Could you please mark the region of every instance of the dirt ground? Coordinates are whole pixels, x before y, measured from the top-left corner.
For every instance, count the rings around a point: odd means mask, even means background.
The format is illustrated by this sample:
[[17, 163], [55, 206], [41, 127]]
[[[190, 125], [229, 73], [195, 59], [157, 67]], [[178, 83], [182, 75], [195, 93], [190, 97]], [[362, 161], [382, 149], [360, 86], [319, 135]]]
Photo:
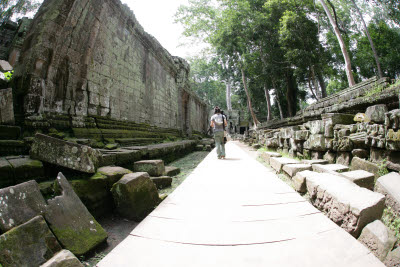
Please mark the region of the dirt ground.
[[[111, 215], [100, 219], [98, 221], [108, 233], [107, 243], [99, 247], [90, 254], [80, 258], [80, 259], [85, 266], [94, 266], [122, 241], [126, 238], [139, 223], [137, 222], [128, 220], [121, 217], [116, 214]], [[172, 187], [159, 190], [159, 194], [169, 194], [175, 190], [208, 154], [210, 152], [202, 151], [194, 152], [168, 165], [178, 167], [181, 169], [181, 173], [173, 177]]]

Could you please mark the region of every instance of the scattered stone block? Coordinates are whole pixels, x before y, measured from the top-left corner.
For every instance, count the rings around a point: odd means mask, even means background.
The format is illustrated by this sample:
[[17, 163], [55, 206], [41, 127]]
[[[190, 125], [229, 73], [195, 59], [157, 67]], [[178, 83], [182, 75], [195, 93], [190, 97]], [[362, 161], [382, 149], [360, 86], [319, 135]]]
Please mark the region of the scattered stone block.
[[351, 153], [349, 152], [338, 152], [337, 154], [336, 163], [339, 164], [347, 166], [349, 166], [351, 161]]
[[324, 160], [328, 161], [329, 164], [332, 164], [336, 163], [336, 153], [329, 151], [325, 153], [323, 157]]
[[5, 158], [0, 158], [0, 189], [6, 187], [10, 186], [15, 184], [15, 182], [12, 167], [8, 161], [9, 160], [3, 159]]
[[8, 72], [13, 70], [13, 68], [9, 63], [9, 62], [4, 60], [0, 60], [0, 71], [3, 72]]
[[309, 165], [320, 164], [326, 164], [330, 163], [326, 160], [322, 159], [315, 159], [313, 160], [302, 160], [301, 162], [305, 164], [311, 164]]
[[346, 166], [339, 164], [314, 164], [313, 166], [312, 164], [313, 171], [323, 173], [340, 172], [344, 172], [349, 170], [350, 169]]
[[56, 253], [62, 249], [56, 238], [50, 230], [42, 216], [37, 216], [23, 224], [16, 227], [0, 236], [0, 265], [5, 267], [12, 266], [38, 266], [51, 258]]
[[115, 165], [117, 160], [117, 158], [116, 154], [112, 153], [108, 154], [108, 153], [106, 154], [102, 154], [102, 155], [99, 160], [99, 167], [102, 166], [108, 166]]
[[326, 151], [328, 150], [327, 145], [327, 141], [330, 139], [326, 138], [323, 134], [312, 134], [307, 141], [304, 142], [304, 148], [309, 150], [316, 151]]
[[306, 180], [307, 190], [310, 195], [311, 203], [324, 212], [333, 221], [352, 235], [357, 238], [366, 224], [381, 218], [384, 207], [384, 197], [381, 193], [376, 193], [356, 185], [345, 178], [332, 174], [325, 173], [317, 175], [307, 175]]
[[374, 177], [377, 178], [379, 177], [379, 169], [378, 165], [363, 159], [356, 157], [354, 157], [351, 162], [351, 170], [364, 170], [368, 172], [372, 173], [376, 176]]
[[284, 165], [282, 169], [283, 169], [284, 173], [285, 172], [291, 177], [295, 176], [298, 172], [309, 170], [312, 170], [312, 166], [308, 164], [286, 164], [288, 165]]
[[46, 209], [45, 218], [54, 234], [63, 247], [69, 250], [76, 255], [82, 255], [90, 251], [107, 239], [107, 233], [89, 212], [77, 195], [62, 173], [59, 173], [55, 185], [58, 190], [55, 192], [61, 192], [61, 195], [60, 195], [48, 200], [48, 205]]
[[76, 258], [74, 254], [67, 250], [64, 249], [62, 250], [56, 254], [49, 260], [44, 264], [39, 267], [84, 267], [84, 265], [80, 262], [78, 258]]
[[280, 157], [282, 158], [276, 157], [271, 157], [270, 160], [270, 164], [273, 169], [275, 169], [278, 173], [282, 171], [283, 166], [289, 164], [296, 164], [301, 163], [297, 160], [293, 160], [295, 159]]
[[311, 151], [311, 159], [313, 160], [322, 159], [324, 154], [324, 152], [320, 151]]
[[388, 174], [381, 177], [377, 179], [375, 186], [375, 191], [384, 194], [386, 198], [385, 203], [386, 201], [386, 206], [391, 207], [395, 213], [399, 216], [400, 216], [400, 176], [398, 173], [392, 172]]
[[400, 265], [400, 247], [397, 247], [397, 248], [389, 252], [384, 262], [385, 266], [388, 267], [399, 267]]
[[151, 180], [149, 174], [146, 172], [139, 172], [124, 175], [123, 178], [113, 185], [112, 190], [111, 190], [118, 213], [127, 218], [139, 221], [149, 214], [159, 202], [159, 198], [156, 186]]
[[142, 151], [138, 150], [133, 150], [121, 149], [117, 149], [119, 150], [115, 150], [116, 160], [115, 164], [119, 166], [131, 165], [132, 163], [141, 159], [143, 154], [142, 155]]
[[21, 128], [17, 126], [0, 125], [0, 140], [16, 140], [20, 137], [21, 133]]
[[172, 182], [172, 178], [168, 176], [162, 176], [158, 177], [151, 177], [151, 179], [155, 185], [156, 185], [157, 189], [161, 189], [166, 188], [171, 186]]
[[362, 159], [366, 159], [368, 158], [370, 154], [368, 150], [364, 149], [354, 149], [353, 151], [352, 149], [352, 153], [351, 151], [353, 157], [357, 157]]
[[282, 157], [281, 154], [274, 152], [263, 152], [262, 151], [261, 156], [266, 163], [269, 164], [270, 164], [270, 158], [273, 157]]
[[135, 172], [147, 172], [150, 176], [157, 177], [162, 176], [165, 170], [164, 161], [162, 160], [145, 160], [141, 161], [135, 162], [133, 168]]
[[294, 176], [292, 180], [293, 180], [294, 189], [298, 192], [301, 193], [305, 193], [307, 192], [306, 181], [306, 177], [312, 175], [317, 175], [319, 174], [308, 170], [305, 171], [299, 172]]
[[354, 118], [354, 121], [357, 122], [366, 122], [366, 123], [370, 122], [370, 120], [368, 116], [367, 117], [365, 113], [357, 113]]
[[14, 227], [20, 225], [37, 216], [45, 213], [46, 209], [46, 203], [40, 191], [40, 189], [36, 181], [29, 181], [18, 185], [0, 189], [0, 232], [5, 232], [10, 230]]
[[391, 251], [396, 241], [396, 239], [393, 233], [379, 220], [375, 220], [364, 227], [358, 240], [366, 246], [379, 260], [384, 261], [389, 251]]
[[354, 170], [356, 171], [351, 171], [347, 172], [339, 173], [339, 175], [351, 181], [361, 187], [371, 190], [373, 190], [374, 186], [374, 174], [363, 170]]
[[253, 144], [252, 147], [252, 148], [256, 149], [260, 149], [261, 147], [261, 145], [256, 143], [257, 144]]
[[41, 181], [45, 178], [45, 174], [44, 167], [42, 162], [38, 160], [33, 160], [27, 157], [17, 157], [19, 158], [14, 158], [8, 160], [11, 165], [13, 169], [16, 184], [31, 180]]
[[368, 117], [371, 122], [380, 123], [384, 123], [385, 121], [385, 113], [389, 112], [387, 106], [384, 104], [378, 104], [380, 105], [369, 106], [366, 111], [365, 115]]
[[40, 160], [61, 166], [86, 173], [95, 173], [98, 167], [101, 154], [99, 151], [95, 150], [90, 147], [69, 142], [41, 134], [36, 134], [35, 139], [30, 152], [31, 158]]
[[12, 90], [13, 89], [10, 88], [6, 89], [0, 89], [0, 124], [14, 124], [15, 122], [13, 104], [13, 97]]
[[121, 167], [115, 166], [105, 166], [107, 167], [102, 167], [98, 169], [98, 173], [99, 173], [106, 176], [108, 181], [108, 184], [111, 190], [112, 185], [117, 182], [126, 174], [132, 173], [133, 172], [129, 170]]
[[164, 175], [167, 176], [175, 176], [179, 174], [180, 172], [180, 168], [172, 166], [165, 166], [165, 168]]

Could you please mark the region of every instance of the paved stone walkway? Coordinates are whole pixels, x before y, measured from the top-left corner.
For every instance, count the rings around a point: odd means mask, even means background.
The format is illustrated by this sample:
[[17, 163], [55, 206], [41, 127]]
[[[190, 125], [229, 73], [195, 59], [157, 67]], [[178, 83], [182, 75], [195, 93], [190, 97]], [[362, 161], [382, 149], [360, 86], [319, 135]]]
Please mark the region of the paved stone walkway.
[[145, 219], [135, 228], [129, 236], [97, 265], [101, 267], [115, 267], [119, 266], [142, 267], [199, 267], [214, 266], [218, 267], [301, 266], [384, 266], [381, 262], [349, 234], [332, 222], [264, 166], [252, 158], [233, 142], [229, 142], [226, 147], [227, 159], [217, 161], [215, 148], [184, 182]]

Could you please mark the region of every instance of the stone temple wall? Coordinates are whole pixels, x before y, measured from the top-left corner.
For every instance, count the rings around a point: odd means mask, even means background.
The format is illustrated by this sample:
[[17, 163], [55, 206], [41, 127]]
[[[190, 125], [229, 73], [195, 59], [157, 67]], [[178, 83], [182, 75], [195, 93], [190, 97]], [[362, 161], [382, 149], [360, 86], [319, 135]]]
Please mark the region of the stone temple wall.
[[45, 0], [33, 21], [22, 48], [20, 58], [15, 73], [15, 102], [16, 110], [27, 128], [40, 126], [82, 128], [99, 128], [99, 121], [110, 120], [115, 126], [107, 132], [118, 129], [118, 123], [125, 126], [119, 129], [126, 129], [126, 122], [132, 123], [127, 130], [134, 130], [136, 124], [178, 131], [185, 135], [194, 132], [204, 133], [207, 129], [206, 122], [201, 122], [206, 118], [207, 106], [190, 92], [188, 80], [189, 66], [183, 59], [173, 57], [150, 35], [143, 30], [130, 9], [118, 0]]
[[390, 85], [387, 79], [379, 79], [373, 78], [358, 85], [319, 101], [300, 112], [294, 117], [285, 119], [281, 121], [273, 121], [263, 124], [255, 131], [251, 132], [250, 142], [256, 142], [270, 150], [274, 150], [288, 154], [293, 157], [316, 159], [324, 159], [332, 163], [337, 163], [349, 166], [354, 158], [364, 159], [366, 164], [377, 171], [386, 168], [391, 170], [400, 171], [400, 120], [399, 97], [400, 87], [399, 83]]

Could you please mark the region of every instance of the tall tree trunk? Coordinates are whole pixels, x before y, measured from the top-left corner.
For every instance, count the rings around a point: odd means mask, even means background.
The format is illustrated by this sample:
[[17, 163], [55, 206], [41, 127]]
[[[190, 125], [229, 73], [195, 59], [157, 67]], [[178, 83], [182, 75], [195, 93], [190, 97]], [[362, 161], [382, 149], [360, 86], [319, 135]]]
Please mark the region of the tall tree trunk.
[[227, 79], [226, 84], [226, 102], [228, 111], [231, 111], [232, 110], [231, 97], [231, 79]]
[[316, 75], [317, 73], [317, 78], [319, 82], [321, 90], [322, 98], [328, 97], [327, 96], [326, 85], [321, 72], [320, 70], [317, 70]]
[[311, 78], [309, 78], [308, 81], [308, 85], [310, 90], [312, 94], [316, 101], [317, 100], [318, 102], [319, 99], [315, 93], [314, 92], [313, 88], [311, 84]]
[[[276, 93], [275, 100], [277, 103], [280, 115], [280, 119], [283, 120], [284, 118], [282, 108], [277, 94]], [[277, 90], [276, 88], [275, 90]]]
[[319, 90], [319, 85], [316, 79], [315, 71], [314, 70], [314, 66], [311, 66], [310, 69], [311, 76], [312, 80], [315, 90], [316, 96], [317, 94], [318, 99], [321, 99], [322, 97], [322, 90]]
[[286, 84], [287, 82], [286, 96], [288, 107], [288, 112], [290, 117], [291, 117], [295, 116], [297, 107], [297, 89], [294, 83], [296, 82], [293, 79], [293, 74], [290, 70], [287, 74], [286, 72]]
[[255, 126], [256, 128], [259, 123], [259, 122], [253, 110], [251, 100], [247, 86], [246, 78], [243, 67], [242, 69], [241, 67], [242, 80], [244, 87], [247, 98], [247, 101], [250, 112]]
[[358, 7], [355, 1], [356, 0], [351, 0], [358, 14], [362, 21], [364, 28], [366, 34], [369, 40], [371, 48], [373, 52], [378, 70], [378, 74], [379, 78], [383, 77], [383, 73], [381, 67], [379, 57], [376, 50], [372, 39], [370, 35], [366, 24], [361, 12]]
[[271, 103], [269, 90], [267, 86], [265, 84], [264, 86], [264, 91], [267, 104], [267, 121], [270, 121], [271, 119]]
[[345, 68], [348, 80], [349, 86], [350, 87], [354, 86], [355, 84], [354, 78], [352, 72], [351, 66], [351, 62], [346, 46], [342, 37], [339, 30], [338, 25], [337, 25], [324, 0], [320, 0], [321, 3], [326, 13], [333, 28], [340, 45], [345, 62], [346, 68]]

